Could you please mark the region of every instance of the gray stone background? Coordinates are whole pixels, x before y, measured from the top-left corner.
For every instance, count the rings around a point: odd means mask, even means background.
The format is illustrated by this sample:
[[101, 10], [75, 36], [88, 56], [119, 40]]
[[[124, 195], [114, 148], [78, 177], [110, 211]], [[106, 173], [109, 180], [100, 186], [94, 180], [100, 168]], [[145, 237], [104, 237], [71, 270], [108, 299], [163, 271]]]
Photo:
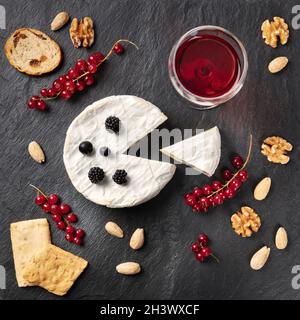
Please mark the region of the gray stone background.
[[[46, 32], [60, 44], [64, 53], [64, 60], [60, 68], [50, 75], [35, 78], [21, 74], [9, 65], [2, 50], [0, 57], [0, 137], [1, 144], [0, 187], [0, 262], [7, 270], [7, 290], [0, 290], [1, 299], [61, 299], [40, 288], [18, 288], [15, 278], [9, 230], [10, 222], [45, 217], [43, 213], [34, 203], [35, 194], [28, 186], [29, 182], [39, 186], [47, 193], [59, 193], [80, 217], [79, 225], [86, 229], [87, 235], [84, 247], [77, 247], [64, 241], [64, 233], [56, 229], [50, 220], [53, 243], [88, 260], [90, 265], [64, 299], [295, 299], [300, 298], [300, 292], [291, 288], [292, 266], [300, 263], [299, 229], [300, 225], [298, 188], [300, 175], [299, 164], [299, 112], [300, 31], [290, 29], [290, 40], [286, 46], [273, 49], [265, 45], [261, 37], [260, 26], [263, 20], [278, 15], [284, 17], [290, 25], [293, 16], [291, 10], [296, 1], [260, 0], [151, 0], [19, 1], [0, 0], [0, 5], [6, 6], [7, 30], [0, 30], [0, 37], [2, 45], [14, 30], [20, 27], [33, 27]], [[217, 124], [222, 133], [222, 156], [220, 167], [227, 164], [231, 152], [246, 153], [249, 132], [254, 134], [254, 149], [249, 167], [250, 179], [235, 199], [205, 214], [194, 214], [183, 202], [183, 195], [195, 184], [203, 184], [209, 181], [205, 176], [184, 176], [184, 166], [179, 166], [173, 179], [156, 198], [138, 207], [129, 209], [109, 209], [93, 204], [77, 193], [66, 174], [62, 157], [65, 134], [70, 123], [84, 108], [94, 101], [115, 94], [130, 94], [139, 96], [156, 104], [169, 118], [162, 128], [209, 128]], [[189, 108], [189, 103], [177, 96], [168, 79], [167, 59], [173, 43], [190, 28], [206, 24], [220, 25], [235, 33], [243, 41], [249, 56], [249, 72], [244, 88], [235, 98], [218, 108], [208, 112], [200, 112]], [[26, 100], [67, 70], [77, 59], [97, 50], [107, 52], [113, 42], [124, 36], [139, 44], [139, 52], [129, 47], [124, 57], [114, 56], [98, 73], [96, 85], [67, 103], [61, 100], [53, 102], [49, 113], [34, 112], [26, 109]], [[95, 44], [90, 50], [74, 49], [69, 38], [67, 27], [55, 33], [51, 32], [49, 26], [53, 17], [61, 10], [67, 10], [73, 17], [89, 15], [94, 19], [96, 34]], [[261, 215], [262, 225], [260, 232], [249, 239], [238, 238], [230, 227], [230, 215], [246, 203]], [[290, 163], [286, 166], [270, 164], [260, 153], [260, 144], [263, 138], [275, 134], [286, 138], [295, 146]], [[203, 264], [197, 262], [190, 251], [190, 245], [200, 232], [206, 232], [212, 240], [211, 246], [220, 259], [220, 265], [213, 261]], [[272, 248], [269, 261], [263, 270], [254, 273], [249, 267], [249, 258], [264, 243]], [[253, 199], [252, 190], [258, 180], [267, 175], [273, 179], [272, 191], [265, 201], [257, 202]], [[116, 274], [115, 267], [120, 261], [140, 261], [144, 273], [135, 277], [124, 277]], [[40, 141], [47, 155], [47, 163], [41, 166], [33, 162], [27, 154], [27, 145], [32, 140]], [[140, 252], [133, 252], [128, 245], [130, 235], [138, 227], [144, 227], [147, 239], [145, 246]], [[287, 55], [291, 61], [287, 69], [277, 75], [271, 75], [267, 70], [268, 61], [279, 55]], [[289, 235], [290, 243], [286, 251], [277, 251], [274, 245], [274, 235], [278, 225], [284, 225]], [[124, 241], [106, 235], [103, 227], [108, 220], [117, 221], [126, 233]]]

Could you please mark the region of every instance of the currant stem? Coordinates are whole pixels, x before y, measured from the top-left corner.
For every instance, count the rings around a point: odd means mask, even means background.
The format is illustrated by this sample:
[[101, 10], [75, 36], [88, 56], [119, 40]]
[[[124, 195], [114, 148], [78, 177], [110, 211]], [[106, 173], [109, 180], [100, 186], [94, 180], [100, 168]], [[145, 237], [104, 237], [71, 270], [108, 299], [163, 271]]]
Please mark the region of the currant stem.
[[209, 255], [214, 259], [215, 259], [217, 263], [220, 263], [220, 260], [216, 257], [218, 256], [216, 256], [212, 253]]
[[43, 193], [40, 189], [35, 186], [31, 184], [28, 185], [30, 186], [40, 193], [41, 194], [47, 199], [49, 198], [44, 194], [46, 193]]
[[222, 187], [215, 191], [206, 198], [209, 198], [218, 193], [227, 187], [232, 181], [232, 180], [236, 178], [236, 177], [239, 173], [241, 171], [246, 167], [249, 162], [252, 150], [253, 138], [251, 133], [250, 135], [249, 142], [249, 146], [247, 156], [245, 161], [243, 165], [233, 176], [230, 180], [225, 183]]

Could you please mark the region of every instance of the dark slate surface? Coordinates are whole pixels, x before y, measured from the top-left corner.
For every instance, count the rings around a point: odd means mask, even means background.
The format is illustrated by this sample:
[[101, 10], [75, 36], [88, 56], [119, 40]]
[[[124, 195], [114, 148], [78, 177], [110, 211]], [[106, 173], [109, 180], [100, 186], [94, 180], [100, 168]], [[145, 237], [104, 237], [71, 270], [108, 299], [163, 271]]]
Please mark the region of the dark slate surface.
[[[0, 58], [1, 65], [0, 84], [1, 90], [0, 111], [1, 115], [0, 138], [2, 148], [0, 171], [0, 204], [1, 210], [0, 245], [0, 262], [7, 270], [7, 289], [0, 291], [1, 299], [61, 299], [39, 288], [18, 288], [15, 278], [8, 224], [14, 221], [44, 217], [43, 213], [33, 204], [34, 193], [27, 185], [32, 183], [42, 187], [47, 192], [58, 192], [80, 215], [80, 225], [88, 232], [85, 247], [79, 248], [66, 242], [61, 231], [56, 230], [51, 222], [52, 239], [55, 244], [87, 259], [90, 266], [64, 299], [72, 299], [244, 299], [300, 299], [300, 292], [291, 288], [291, 267], [299, 262], [299, 197], [298, 186], [300, 171], [296, 161], [299, 156], [299, 106], [300, 92], [298, 88], [300, 65], [297, 61], [300, 49], [297, 31], [292, 30], [288, 45], [275, 50], [263, 44], [259, 27], [264, 19], [279, 15], [291, 23], [294, 1], [224, 0], [144, 0], [60, 1], [16, 1], [0, 0], [7, 10], [7, 30], [0, 30], [1, 43], [18, 27], [32, 27], [45, 31], [60, 44], [64, 53], [64, 63], [54, 74], [38, 78], [30, 77], [19, 73], [9, 65], [2, 51]], [[174, 178], [158, 197], [143, 205], [131, 209], [111, 210], [91, 203], [76, 192], [65, 172], [62, 156], [65, 133], [72, 120], [88, 105], [94, 101], [115, 94], [133, 94], [154, 102], [169, 118], [164, 128], [209, 128], [217, 124], [222, 133], [222, 158], [220, 166], [227, 164], [230, 152], [246, 153], [248, 133], [254, 133], [254, 147], [252, 161], [249, 167], [252, 178], [235, 199], [205, 215], [195, 215], [183, 204], [182, 195], [195, 184], [209, 181], [206, 177], [185, 176], [183, 167], [179, 166]], [[234, 32], [243, 42], [248, 52], [250, 68], [245, 85], [239, 95], [225, 105], [209, 112], [200, 112], [188, 108], [189, 104], [177, 96], [168, 79], [167, 58], [173, 44], [186, 31], [196, 26], [207, 24], [220, 25]], [[63, 72], [79, 57], [87, 57], [89, 52], [97, 49], [106, 52], [114, 41], [121, 37], [129, 38], [140, 45], [139, 51], [130, 48], [124, 57], [114, 57], [99, 73], [97, 85], [70, 102], [58, 101], [54, 102], [49, 113], [32, 112], [26, 109], [26, 99]], [[55, 34], [49, 30], [50, 21], [60, 10], [67, 10], [73, 16], [91, 15], [95, 22], [97, 38], [92, 50], [74, 49], [70, 41], [67, 27]], [[263, 137], [275, 134], [285, 137], [295, 145], [290, 164], [286, 166], [269, 164], [258, 150]], [[230, 227], [230, 215], [244, 204], [252, 206], [260, 213], [263, 223], [259, 233], [248, 240], [236, 236]], [[200, 231], [205, 231], [212, 240], [211, 245], [221, 260], [221, 264], [211, 262], [201, 265], [194, 259], [189, 247]], [[250, 271], [249, 264], [250, 256], [263, 244], [271, 246], [271, 257], [264, 269], [259, 272]], [[260, 202], [253, 200], [252, 191], [256, 181], [266, 175], [273, 178], [272, 190], [267, 200]], [[141, 262], [144, 272], [136, 277], [123, 277], [115, 273], [115, 264], [130, 260]], [[48, 161], [43, 167], [35, 163], [27, 156], [27, 145], [33, 139], [39, 141], [45, 149]], [[266, 68], [269, 60], [278, 55], [287, 55], [291, 61], [289, 67], [279, 75], [270, 75]], [[128, 245], [130, 234], [138, 227], [144, 227], [147, 235], [146, 245], [140, 252], [133, 252]], [[287, 251], [279, 252], [274, 245], [274, 233], [279, 223], [288, 230], [290, 242]], [[113, 239], [104, 232], [104, 224], [109, 220], [117, 221], [124, 229], [126, 236], [124, 240]]]

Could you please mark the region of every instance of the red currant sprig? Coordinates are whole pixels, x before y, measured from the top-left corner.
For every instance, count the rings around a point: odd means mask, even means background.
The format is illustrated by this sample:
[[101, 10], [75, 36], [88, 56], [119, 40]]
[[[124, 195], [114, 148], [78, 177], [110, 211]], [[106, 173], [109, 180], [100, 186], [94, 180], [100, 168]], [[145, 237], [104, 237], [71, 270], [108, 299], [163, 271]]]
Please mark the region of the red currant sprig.
[[200, 234], [197, 241], [191, 245], [191, 249], [194, 254], [195, 254], [195, 258], [200, 262], [204, 262], [207, 258], [211, 256], [213, 258], [219, 263], [219, 259], [214, 255], [212, 249], [209, 247], [207, 245], [209, 241], [209, 239], [207, 235], [205, 234]]
[[113, 46], [105, 57], [101, 52], [96, 52], [90, 56], [87, 60], [79, 59], [76, 63], [74, 67], [68, 70], [67, 74], [61, 76], [53, 82], [52, 87], [48, 89], [43, 87], [40, 92], [40, 96], [35, 95], [31, 97], [27, 104], [29, 109], [36, 109], [44, 112], [47, 108], [46, 101], [60, 97], [66, 100], [70, 100], [76, 92], [81, 92], [89, 86], [93, 85], [95, 80], [94, 75], [97, 71], [100, 65], [110, 58], [110, 57], [114, 52], [118, 55], [122, 54], [125, 50], [122, 43], [127, 43], [139, 48], [132, 42], [125, 39], [119, 39]]
[[212, 207], [223, 204], [224, 200], [233, 198], [244, 182], [246, 182], [248, 178], [248, 173], [245, 169], [249, 162], [252, 149], [252, 135], [250, 135], [250, 139], [247, 157], [245, 163], [242, 158], [238, 155], [232, 158], [231, 162], [234, 168], [239, 169], [234, 173], [228, 169], [223, 170], [222, 175], [225, 182], [223, 183], [217, 180], [213, 181], [211, 185], [207, 184], [201, 188], [196, 186], [192, 192], [185, 195], [185, 203], [192, 208], [193, 212], [207, 212], [210, 207]]
[[72, 213], [71, 207], [65, 203], [61, 203], [58, 195], [52, 194], [48, 196], [38, 188], [31, 184], [29, 185], [37, 191], [37, 195], [35, 199], [35, 203], [42, 208], [43, 211], [51, 214], [52, 219], [56, 224], [57, 228], [66, 232], [65, 237], [66, 240], [77, 245], [83, 245], [83, 240], [85, 233], [83, 229], [76, 229], [70, 224], [76, 222], [77, 222], [78, 218], [76, 214]]

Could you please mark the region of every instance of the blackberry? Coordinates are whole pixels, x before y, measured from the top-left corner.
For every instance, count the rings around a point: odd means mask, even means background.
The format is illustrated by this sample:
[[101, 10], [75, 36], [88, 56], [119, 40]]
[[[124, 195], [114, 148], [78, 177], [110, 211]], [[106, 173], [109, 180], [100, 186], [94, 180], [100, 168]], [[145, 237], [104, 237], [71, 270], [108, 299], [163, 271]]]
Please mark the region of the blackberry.
[[98, 167], [92, 167], [89, 171], [88, 176], [89, 178], [92, 183], [96, 184], [102, 181], [103, 180], [105, 175], [103, 169], [102, 169]]
[[115, 133], [119, 133], [120, 125], [120, 119], [114, 116], [111, 116], [107, 118], [105, 122], [105, 126], [107, 130], [110, 130], [114, 132]]
[[115, 173], [112, 178], [114, 182], [121, 185], [121, 184], [125, 184], [127, 181], [127, 172], [124, 170], [116, 170]]

